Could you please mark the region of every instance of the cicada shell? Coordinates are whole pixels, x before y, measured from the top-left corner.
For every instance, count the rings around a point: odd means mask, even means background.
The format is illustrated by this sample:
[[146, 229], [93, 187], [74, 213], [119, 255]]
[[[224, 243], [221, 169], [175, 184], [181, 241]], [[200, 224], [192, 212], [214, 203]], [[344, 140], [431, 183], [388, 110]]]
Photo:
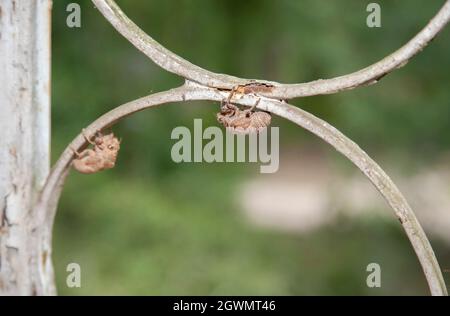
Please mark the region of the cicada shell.
[[268, 112], [247, 110], [242, 111], [237, 107], [230, 111], [228, 109], [217, 114], [217, 118], [219, 122], [223, 124], [228, 130], [234, 133], [241, 133], [245, 134], [252, 133], [258, 133], [266, 128], [270, 125], [271, 121], [271, 116]]
[[73, 161], [73, 167], [81, 173], [89, 174], [98, 172], [107, 169], [114, 168], [120, 146], [120, 140], [115, 137], [113, 133], [103, 135], [99, 133], [95, 137], [93, 141], [86, 137], [86, 140], [93, 145], [93, 149], [86, 149], [79, 153], [77, 151], [73, 150], [76, 157]]

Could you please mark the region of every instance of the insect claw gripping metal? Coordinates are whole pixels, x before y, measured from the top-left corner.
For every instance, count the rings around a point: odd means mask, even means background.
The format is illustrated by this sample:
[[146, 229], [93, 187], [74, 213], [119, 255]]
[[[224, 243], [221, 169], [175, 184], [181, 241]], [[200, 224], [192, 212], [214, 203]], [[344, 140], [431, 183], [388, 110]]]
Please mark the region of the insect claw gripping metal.
[[226, 128], [233, 132], [243, 133], [244, 134], [256, 131], [257, 133], [270, 125], [271, 117], [269, 113], [262, 111], [255, 111], [255, 109], [258, 105], [261, 99], [259, 98], [251, 108], [244, 110], [242, 110], [231, 102], [232, 98], [238, 87], [234, 87], [226, 99], [222, 101], [220, 111], [217, 115], [217, 120]]

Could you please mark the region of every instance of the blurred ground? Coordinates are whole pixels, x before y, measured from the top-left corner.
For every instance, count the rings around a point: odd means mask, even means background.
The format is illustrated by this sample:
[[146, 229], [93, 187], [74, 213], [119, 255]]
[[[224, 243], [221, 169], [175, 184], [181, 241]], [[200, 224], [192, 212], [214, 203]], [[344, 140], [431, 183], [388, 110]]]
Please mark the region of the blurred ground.
[[[275, 118], [272, 125], [280, 127], [281, 151], [279, 174], [259, 175], [257, 166], [245, 164], [175, 164], [170, 157], [172, 128], [180, 125], [191, 126], [194, 118], [204, 118], [204, 124], [215, 125], [216, 104], [198, 102], [181, 105], [169, 105], [137, 114], [116, 125], [113, 131], [123, 138], [118, 164], [113, 170], [89, 176], [72, 173], [63, 192], [55, 228], [55, 266], [60, 294], [100, 294], [233, 295], [336, 294], [385, 295], [427, 294], [428, 290], [418, 262], [398, 222], [370, 185], [347, 161], [321, 141], [290, 123]], [[382, 29], [368, 29], [365, 23], [367, 1], [354, 0], [330, 1], [302, 0], [221, 1], [217, 0], [145, 1], [117, 0], [119, 6], [142, 28], [167, 47], [191, 61], [211, 70], [251, 78], [261, 78], [285, 82], [300, 82], [340, 75], [362, 68], [392, 52], [418, 32], [445, 1], [378, 1], [382, 7]], [[409, 200], [423, 222], [442, 267], [450, 269], [450, 248], [448, 244], [450, 117], [450, 45], [448, 28], [405, 67], [386, 77], [376, 85], [335, 95], [300, 99], [291, 102], [328, 121], [354, 140], [389, 173]], [[52, 150], [54, 161], [69, 141], [87, 124], [105, 112], [127, 101], [181, 84], [182, 80], [161, 70], [118, 34], [87, 0], [79, 1], [82, 9], [82, 28], [73, 30], [66, 26], [66, 5], [72, 1], [54, 0], [53, 43], [53, 127]], [[71, 262], [80, 263], [82, 271], [82, 288], [72, 290], [65, 285], [66, 265]], [[370, 290], [365, 283], [367, 265], [375, 261], [382, 266], [382, 288]]]
[[[253, 224], [258, 224], [263, 227], [299, 234], [307, 234], [330, 225], [337, 225], [343, 216], [351, 221], [360, 218], [376, 218], [388, 221], [395, 216], [379, 193], [365, 177], [357, 170], [350, 171], [335, 167], [331, 158], [312, 151], [295, 151], [283, 153], [283, 166], [276, 175], [271, 177], [258, 176], [252, 181], [246, 182], [240, 190], [241, 194], [240, 199], [242, 208]], [[438, 162], [412, 174], [403, 174], [395, 170], [390, 171], [391, 177], [404, 193], [423, 226], [430, 236], [440, 239], [450, 246], [450, 191], [450, 168], [447, 155], [442, 161]]]

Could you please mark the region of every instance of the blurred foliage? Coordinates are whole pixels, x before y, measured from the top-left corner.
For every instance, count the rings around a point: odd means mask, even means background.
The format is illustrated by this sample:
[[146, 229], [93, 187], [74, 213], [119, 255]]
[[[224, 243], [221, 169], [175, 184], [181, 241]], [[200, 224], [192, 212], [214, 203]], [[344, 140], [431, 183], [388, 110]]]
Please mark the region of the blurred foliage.
[[[339, 223], [305, 236], [277, 233], [255, 228], [244, 219], [235, 198], [236, 186], [258, 172], [256, 168], [235, 164], [174, 164], [170, 157], [170, 130], [179, 125], [192, 126], [194, 118], [203, 118], [205, 124], [215, 125], [216, 104], [194, 102], [181, 105], [170, 105], [139, 113], [118, 124], [113, 130], [124, 139], [117, 167], [110, 171], [88, 176], [73, 173], [69, 178], [60, 203], [54, 237], [56, 270], [60, 294], [267, 294], [426, 294], [427, 287], [417, 261], [399, 225], [394, 219], [388, 222], [378, 219], [348, 221], [343, 218]], [[163, 45], [194, 63], [211, 70], [249, 78], [261, 78], [284, 82], [300, 82], [340, 75], [360, 69], [392, 52], [418, 32], [438, 10], [444, 1], [378, 1], [382, 7], [382, 28], [370, 29], [365, 25], [368, 1], [352, 0], [330, 1], [259, 0], [237, 1], [209, 0], [131, 1], [119, 0], [119, 4], [128, 16]], [[376, 85], [334, 95], [298, 99], [291, 102], [329, 121], [358, 143], [375, 158], [393, 156], [403, 168], [419, 168], [445, 153], [450, 146], [450, 106], [449, 102], [450, 32], [448, 27], [424, 52], [413, 59], [407, 66], [384, 78]], [[118, 105], [145, 95], [181, 85], [181, 79], [160, 69], [117, 33], [89, 1], [78, 1], [82, 9], [82, 28], [66, 27], [66, 5], [74, 1], [55, 0], [53, 11], [53, 161], [79, 130], [97, 117]], [[290, 123], [277, 119], [274, 124], [281, 127], [281, 148], [315, 145], [320, 146], [349, 168], [348, 163], [319, 140]], [[369, 290], [365, 284], [367, 262], [379, 262], [383, 268], [383, 288]], [[72, 261], [81, 264], [83, 276], [81, 289], [68, 289], [65, 285], [66, 265]], [[444, 252], [444, 246], [437, 244], [437, 253]]]

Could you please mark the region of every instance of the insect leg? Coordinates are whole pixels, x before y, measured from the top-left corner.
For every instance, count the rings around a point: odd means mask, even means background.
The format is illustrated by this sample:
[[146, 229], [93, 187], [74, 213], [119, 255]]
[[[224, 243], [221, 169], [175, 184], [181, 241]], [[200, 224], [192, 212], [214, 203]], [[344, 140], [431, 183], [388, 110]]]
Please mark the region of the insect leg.
[[235, 87], [233, 87], [227, 99], [226, 104], [230, 104], [231, 102], [231, 100], [235, 93], [237, 89], [236, 85]]
[[253, 112], [260, 102], [261, 100], [261, 98], [258, 98], [258, 99], [254, 105], [249, 109], [252, 113]]
[[221, 103], [221, 108], [222, 110], [225, 106], [228, 109], [235, 111], [236, 110], [236, 106], [231, 103], [231, 100], [235, 93], [237, 89], [237, 86], [236, 86], [234, 87], [233, 87], [226, 100], [222, 100]]
[[82, 130], [82, 134], [87, 142], [91, 144], [92, 145], [96, 145], [96, 143], [89, 138], [86, 134], [84, 127]]
[[78, 158], [82, 157], [81, 156], [81, 154], [76, 150], [72, 147], [70, 147], [70, 148], [75, 156]]
[[102, 134], [101, 130], [98, 129], [95, 134], [96, 137], [99, 138], [103, 137], [103, 132]]

